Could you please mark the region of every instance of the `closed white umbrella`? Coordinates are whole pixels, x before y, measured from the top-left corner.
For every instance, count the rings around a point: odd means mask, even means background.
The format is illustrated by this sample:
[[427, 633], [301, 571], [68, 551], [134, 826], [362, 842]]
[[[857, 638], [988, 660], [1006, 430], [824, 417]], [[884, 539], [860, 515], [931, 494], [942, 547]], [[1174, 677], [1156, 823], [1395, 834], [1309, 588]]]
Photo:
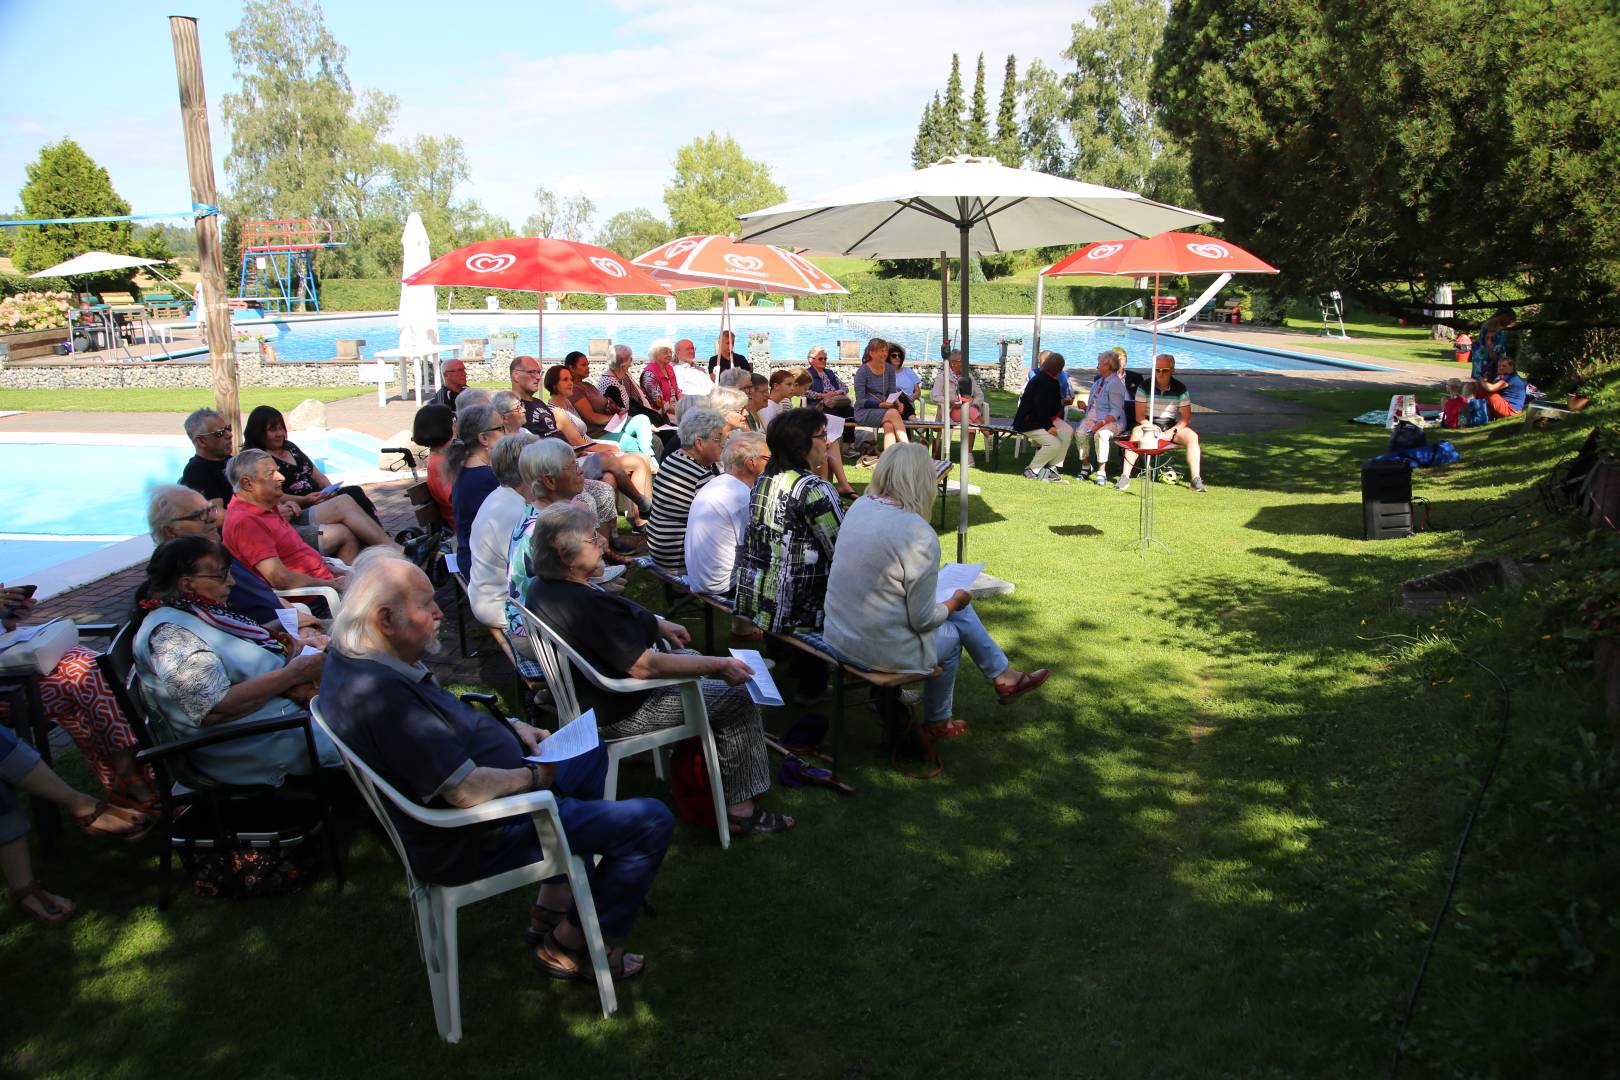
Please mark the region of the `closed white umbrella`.
[[[431, 389], [437, 390], [442, 378], [439, 372], [439, 341], [435, 286], [402, 284], [397, 319], [399, 346], [386, 352], [413, 366], [418, 382], [418, 398], [420, 402], [422, 366], [426, 362]], [[432, 261], [429, 239], [419, 213], [413, 211], [408, 215], [402, 237], [403, 254], [402, 280], [425, 267]], [[401, 369], [401, 392], [406, 393], [404, 373]]]
[[[420, 349], [435, 348], [439, 345], [435, 287], [431, 285], [402, 285], [398, 313], [399, 345], [401, 349]], [[420, 270], [432, 261], [429, 239], [419, 213], [411, 212], [408, 216], [402, 237], [403, 249], [402, 279]]]
[[[965, 265], [973, 254], [1148, 236], [1222, 220], [1213, 216], [1160, 203], [1133, 193], [1036, 172], [1008, 168], [993, 159], [959, 155], [923, 169], [856, 182], [812, 200], [791, 201], [741, 216], [740, 240], [769, 243], [819, 253], [874, 258], [942, 257], [953, 251], [961, 258], [960, 342], [965, 364], [969, 361], [970, 287]], [[968, 464], [967, 410], [963, 409], [961, 488], [958, 559], [964, 558], [967, 517]]]

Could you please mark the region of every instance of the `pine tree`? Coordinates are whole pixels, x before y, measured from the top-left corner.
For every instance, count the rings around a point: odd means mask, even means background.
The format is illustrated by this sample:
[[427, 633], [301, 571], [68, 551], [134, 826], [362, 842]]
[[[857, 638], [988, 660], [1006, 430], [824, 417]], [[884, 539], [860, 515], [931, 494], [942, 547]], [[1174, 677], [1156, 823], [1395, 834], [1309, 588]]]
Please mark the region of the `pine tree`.
[[939, 106], [939, 97], [937, 92], [931, 101], [925, 105], [919, 124], [912, 152], [913, 168], [923, 168], [933, 163], [937, 146], [937, 114]]
[[[114, 190], [107, 170], [96, 163], [70, 138], [42, 147], [37, 160], [26, 167], [27, 182], [20, 191], [23, 218], [83, 217], [130, 214], [130, 206]], [[18, 271], [29, 272], [43, 269], [91, 249], [121, 254], [130, 252], [133, 231], [128, 221], [83, 224], [17, 227], [12, 256]], [[123, 286], [131, 277], [126, 270], [79, 280], [92, 291]]]
[[1003, 86], [998, 111], [995, 147], [995, 155], [1002, 164], [1010, 168], [1019, 168], [1022, 163], [1022, 152], [1017, 112], [1017, 69], [1015, 56], [1009, 54], [1006, 61]]
[[965, 152], [965, 135], [962, 118], [964, 101], [958, 54], [953, 53], [951, 71], [946, 88], [940, 127], [943, 139], [942, 156], [956, 155]]
[[973, 94], [971, 110], [965, 133], [965, 152], [973, 155], [988, 156], [992, 149], [989, 132], [985, 83], [985, 69], [983, 53], [978, 58], [976, 81]]

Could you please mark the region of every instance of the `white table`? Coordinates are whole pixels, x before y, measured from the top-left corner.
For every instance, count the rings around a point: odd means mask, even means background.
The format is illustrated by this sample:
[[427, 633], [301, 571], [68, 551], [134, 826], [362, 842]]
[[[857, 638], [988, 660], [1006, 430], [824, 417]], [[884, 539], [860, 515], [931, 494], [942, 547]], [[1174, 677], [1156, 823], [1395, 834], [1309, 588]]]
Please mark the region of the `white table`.
[[458, 355], [461, 347], [458, 343], [437, 345], [379, 350], [373, 355], [377, 361], [396, 360], [401, 362], [400, 377], [402, 396], [406, 394], [406, 380], [402, 363], [408, 361], [412, 363], [414, 375], [414, 395], [417, 406], [421, 407], [424, 382], [424, 361], [427, 365], [427, 373], [431, 380], [430, 393], [436, 392], [442, 384], [442, 373], [441, 369], [445, 354]]

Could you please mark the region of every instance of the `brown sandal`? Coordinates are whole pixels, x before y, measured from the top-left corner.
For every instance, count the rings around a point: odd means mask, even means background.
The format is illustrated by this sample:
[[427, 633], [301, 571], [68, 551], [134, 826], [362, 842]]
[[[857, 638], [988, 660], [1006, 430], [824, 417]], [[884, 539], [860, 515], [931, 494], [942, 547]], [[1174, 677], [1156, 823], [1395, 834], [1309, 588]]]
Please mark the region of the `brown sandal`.
[[[66, 921], [76, 913], [77, 907], [70, 901], [62, 899], [63, 907], [35, 880], [20, 888], [10, 891], [10, 904], [16, 911], [42, 924], [53, 925]], [[43, 911], [37, 911], [26, 905], [29, 899], [35, 900]]]
[[567, 913], [548, 908], [535, 902], [531, 907], [531, 926], [525, 930], [525, 938], [531, 946], [542, 946], [547, 935], [557, 927], [566, 917]]
[[[103, 800], [97, 802], [94, 809], [90, 814], [72, 817], [73, 823], [87, 834], [121, 839], [127, 841], [135, 841], [144, 837], [155, 825], [155, 819], [145, 813], [112, 805]], [[115, 822], [119, 827], [106, 827]]]
[[[588, 948], [583, 946], [577, 950], [571, 950], [561, 945], [553, 931], [549, 931], [544, 940], [535, 950], [535, 960], [550, 978], [566, 981], [594, 981], [594, 971]], [[614, 946], [609, 948], [607, 953], [610, 976], [616, 982], [632, 979], [640, 975], [646, 968], [645, 959], [639, 955], [626, 953], [622, 947]], [[633, 959], [635, 966], [629, 967]]]

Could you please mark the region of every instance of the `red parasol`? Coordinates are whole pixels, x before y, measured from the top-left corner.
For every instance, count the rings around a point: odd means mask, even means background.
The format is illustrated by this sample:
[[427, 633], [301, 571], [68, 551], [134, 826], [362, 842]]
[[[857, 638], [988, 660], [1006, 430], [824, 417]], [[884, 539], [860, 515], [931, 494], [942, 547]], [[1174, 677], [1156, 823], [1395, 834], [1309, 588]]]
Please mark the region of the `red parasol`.
[[669, 288], [678, 291], [719, 286], [723, 291], [722, 331], [730, 327], [730, 289], [778, 294], [816, 296], [849, 291], [803, 256], [774, 245], [739, 242], [725, 235], [692, 235], [675, 239], [631, 260]]
[[[1148, 238], [1104, 241], [1087, 245], [1042, 272], [1043, 276], [1052, 277], [1090, 274], [1128, 276], [1154, 275], [1153, 341], [1150, 359], [1157, 357], [1159, 279], [1162, 274], [1183, 275], [1210, 273], [1279, 273], [1277, 269], [1230, 242], [1192, 233], [1172, 231]], [[1153, 407], [1157, 379], [1150, 376], [1150, 414]]]
[[607, 249], [580, 242], [553, 238], [516, 237], [482, 241], [445, 254], [403, 280], [403, 284], [505, 289], [540, 293], [571, 292], [605, 295], [671, 295], [670, 290], [643, 271]]

